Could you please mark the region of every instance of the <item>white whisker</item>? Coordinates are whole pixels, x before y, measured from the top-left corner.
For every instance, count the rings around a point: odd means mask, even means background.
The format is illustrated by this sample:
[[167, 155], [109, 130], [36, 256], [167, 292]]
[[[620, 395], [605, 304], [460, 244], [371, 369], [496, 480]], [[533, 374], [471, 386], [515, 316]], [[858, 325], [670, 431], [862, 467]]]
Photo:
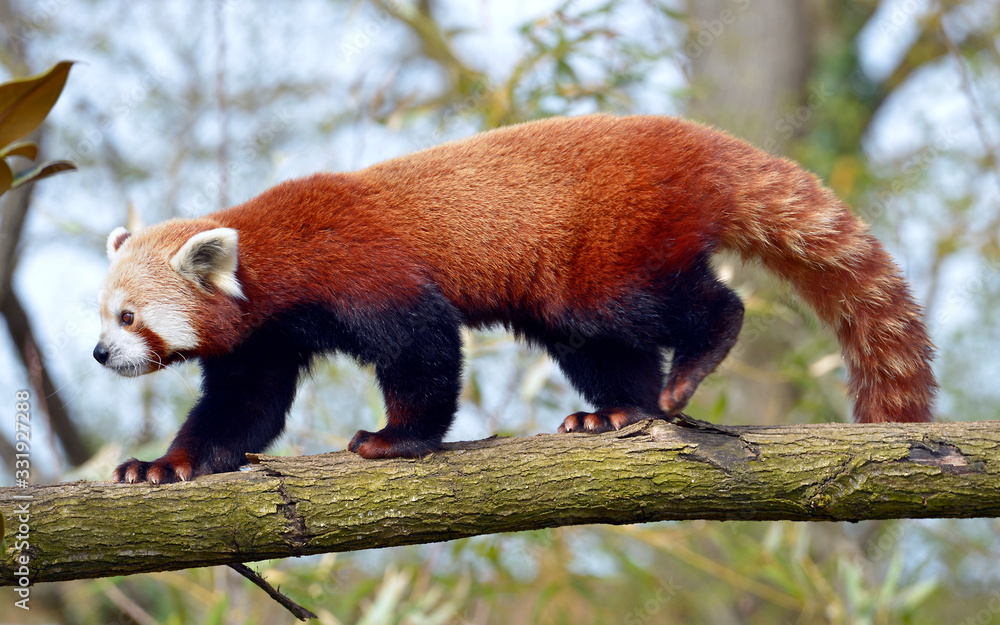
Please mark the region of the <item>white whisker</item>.
[[[197, 397], [197, 393], [193, 389], [179, 372], [168, 365], [164, 365], [160, 356], [156, 354], [152, 354], [156, 357], [156, 363], [161, 370], [166, 370], [178, 377], [190, 393], [192, 397]], [[186, 363], [187, 359], [182, 356], [181, 357]]]
[[[81, 384], [72, 397], [63, 400], [63, 405], [67, 406], [77, 398], [82, 392], [85, 385]], [[79, 375], [75, 376], [71, 381], [77, 380], [89, 375], [98, 365], [95, 363], [88, 369]], [[69, 384], [69, 381], [53, 391], [54, 392], [45, 398], [48, 399], [55, 395]]]
[[55, 396], [71, 383], [87, 375], [94, 370], [97, 365], [95, 362], [89, 369], [79, 374], [72, 377], [57, 388], [56, 388], [49, 394], [44, 397], [47, 400]]

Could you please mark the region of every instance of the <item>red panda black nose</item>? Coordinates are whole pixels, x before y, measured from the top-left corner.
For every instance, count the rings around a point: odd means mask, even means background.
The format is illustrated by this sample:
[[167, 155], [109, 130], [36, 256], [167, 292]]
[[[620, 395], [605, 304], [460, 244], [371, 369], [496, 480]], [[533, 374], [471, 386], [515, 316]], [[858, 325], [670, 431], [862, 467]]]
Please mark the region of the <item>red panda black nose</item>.
[[110, 354], [108, 349], [104, 343], [99, 342], [96, 346], [93, 352], [94, 358], [102, 365], [106, 364]]

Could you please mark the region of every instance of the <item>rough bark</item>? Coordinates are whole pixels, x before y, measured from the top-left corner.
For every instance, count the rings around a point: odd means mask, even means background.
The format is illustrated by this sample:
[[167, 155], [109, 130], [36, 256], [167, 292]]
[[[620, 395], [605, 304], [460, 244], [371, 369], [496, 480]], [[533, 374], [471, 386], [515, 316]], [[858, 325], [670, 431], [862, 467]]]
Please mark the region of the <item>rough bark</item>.
[[30, 580], [41, 582], [169, 570], [319, 553], [448, 540], [481, 534], [590, 523], [626, 524], [675, 519], [856, 521], [866, 519], [1000, 516], [1000, 422], [864, 425], [834, 424], [778, 427], [684, 428], [658, 421], [647, 421], [607, 435], [551, 435], [450, 444], [445, 451], [417, 460], [367, 461], [345, 452], [308, 457], [281, 458], [259, 455], [249, 471], [203, 477], [189, 483], [160, 486], [83, 482], [0, 490], [0, 509], [6, 522], [6, 548], [0, 567], [0, 585], [16, 584], [18, 522], [13, 507], [24, 502], [15, 495], [31, 495], [28, 547]]

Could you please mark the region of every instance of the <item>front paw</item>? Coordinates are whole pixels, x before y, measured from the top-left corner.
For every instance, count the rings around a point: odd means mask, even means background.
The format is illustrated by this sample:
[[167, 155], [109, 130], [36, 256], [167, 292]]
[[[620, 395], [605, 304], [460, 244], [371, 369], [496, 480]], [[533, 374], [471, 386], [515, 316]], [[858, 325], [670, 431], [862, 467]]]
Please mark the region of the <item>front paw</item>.
[[348, 445], [348, 450], [354, 452], [367, 459], [406, 458], [417, 458], [428, 454], [438, 449], [440, 445], [439, 441], [428, 440], [400, 435], [387, 427], [375, 433], [362, 430], [357, 432]]
[[173, 452], [151, 462], [140, 461], [134, 458], [128, 460], [115, 469], [113, 476], [113, 481], [121, 483], [135, 483], [148, 482], [154, 484], [164, 484], [190, 480], [195, 477], [193, 465], [188, 454]]

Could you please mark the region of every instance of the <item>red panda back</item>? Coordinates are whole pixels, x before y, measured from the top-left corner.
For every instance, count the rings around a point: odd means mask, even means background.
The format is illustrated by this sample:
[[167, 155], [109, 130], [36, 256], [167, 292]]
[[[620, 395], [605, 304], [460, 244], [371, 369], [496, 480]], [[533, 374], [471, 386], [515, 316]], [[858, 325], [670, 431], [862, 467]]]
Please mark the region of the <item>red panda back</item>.
[[697, 253], [714, 247], [726, 198], [714, 192], [725, 162], [710, 162], [714, 155], [704, 149], [715, 132], [691, 122], [667, 117], [615, 117], [594, 115], [567, 119], [550, 119], [503, 128], [378, 164], [357, 173], [366, 185], [378, 190], [369, 208], [393, 224], [395, 232], [426, 258], [436, 280], [452, 301], [470, 313], [486, 313], [499, 301], [516, 304], [547, 318], [557, 317], [569, 309], [603, 307], [622, 294], [642, 287], [649, 274], [635, 271], [655, 259], [660, 266], [685, 267]]

